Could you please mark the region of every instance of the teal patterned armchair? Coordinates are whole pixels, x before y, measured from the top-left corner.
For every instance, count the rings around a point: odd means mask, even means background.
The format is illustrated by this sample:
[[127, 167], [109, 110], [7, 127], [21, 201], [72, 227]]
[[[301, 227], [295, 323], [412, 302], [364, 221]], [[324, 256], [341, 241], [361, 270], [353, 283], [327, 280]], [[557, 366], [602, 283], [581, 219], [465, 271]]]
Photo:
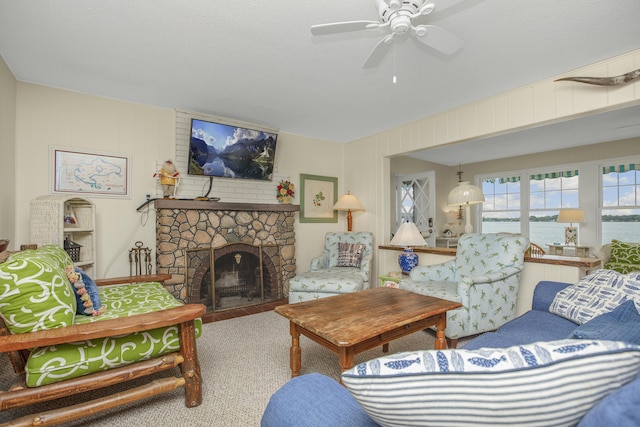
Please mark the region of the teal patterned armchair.
[[[371, 275], [372, 261], [374, 246], [374, 238], [371, 232], [330, 232], [325, 234], [324, 249], [320, 255], [312, 259], [309, 271], [299, 274], [289, 281], [289, 303], [299, 302], [368, 289]], [[344, 249], [345, 244], [352, 249], [357, 247], [357, 253], [346, 253], [340, 250], [341, 243]]]
[[400, 282], [398, 287], [417, 293], [462, 303], [462, 307], [447, 313], [447, 325], [445, 333], [451, 347], [455, 347], [459, 338], [497, 329], [501, 325], [514, 318], [516, 314], [516, 302], [521, 272], [524, 265], [524, 254], [529, 246], [529, 239], [520, 236], [497, 234], [465, 234], [459, 240], [455, 259], [436, 265], [415, 267], [410, 274], [410, 278]]

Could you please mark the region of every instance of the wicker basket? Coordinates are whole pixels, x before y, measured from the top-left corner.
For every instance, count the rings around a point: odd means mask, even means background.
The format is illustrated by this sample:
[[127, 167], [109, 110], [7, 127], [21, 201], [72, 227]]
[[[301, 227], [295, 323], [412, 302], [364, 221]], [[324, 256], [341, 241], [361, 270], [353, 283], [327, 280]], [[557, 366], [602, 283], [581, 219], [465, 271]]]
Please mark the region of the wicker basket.
[[80, 251], [82, 247], [83, 246], [79, 244], [72, 241], [68, 238], [65, 238], [64, 243], [64, 248], [71, 258], [73, 262], [79, 262], [80, 260]]

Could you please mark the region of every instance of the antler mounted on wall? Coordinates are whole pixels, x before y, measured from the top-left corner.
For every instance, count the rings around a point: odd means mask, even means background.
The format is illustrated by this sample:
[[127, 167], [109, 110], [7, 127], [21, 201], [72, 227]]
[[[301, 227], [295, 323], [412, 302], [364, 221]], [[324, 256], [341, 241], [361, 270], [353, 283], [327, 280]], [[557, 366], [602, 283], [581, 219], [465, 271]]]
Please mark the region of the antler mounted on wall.
[[640, 69], [621, 75], [612, 77], [573, 77], [561, 78], [554, 81], [572, 81], [589, 84], [595, 85], [608, 86], [613, 86], [626, 84], [636, 80], [640, 79]]

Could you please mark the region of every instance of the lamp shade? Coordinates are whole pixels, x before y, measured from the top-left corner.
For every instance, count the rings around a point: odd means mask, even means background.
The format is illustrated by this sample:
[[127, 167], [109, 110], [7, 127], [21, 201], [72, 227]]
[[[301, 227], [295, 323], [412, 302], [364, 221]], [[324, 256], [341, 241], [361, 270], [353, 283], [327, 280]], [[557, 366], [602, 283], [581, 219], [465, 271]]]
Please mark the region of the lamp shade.
[[559, 223], [583, 223], [586, 221], [585, 216], [583, 209], [577, 208], [569, 208], [565, 209], [561, 209], [558, 214], [557, 221]]
[[348, 192], [348, 193], [340, 197], [333, 207], [334, 211], [335, 210], [349, 211], [347, 210], [355, 211], [363, 211], [365, 210], [361, 202], [357, 198], [357, 197], [353, 195]]
[[485, 196], [480, 188], [465, 181], [457, 183], [459, 184], [448, 194], [448, 205], [453, 206], [468, 205], [482, 203], [485, 201]]
[[391, 245], [398, 246], [406, 247], [411, 246], [426, 246], [427, 244], [425, 240], [420, 233], [417, 227], [414, 223], [410, 222], [404, 222], [399, 227], [390, 243]]

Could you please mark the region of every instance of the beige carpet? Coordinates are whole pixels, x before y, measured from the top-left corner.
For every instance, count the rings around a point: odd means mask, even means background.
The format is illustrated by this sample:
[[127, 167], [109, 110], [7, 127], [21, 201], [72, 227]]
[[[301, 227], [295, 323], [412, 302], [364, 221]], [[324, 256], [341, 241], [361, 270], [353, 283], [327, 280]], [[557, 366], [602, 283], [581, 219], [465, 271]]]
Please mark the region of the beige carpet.
[[[71, 423], [67, 426], [101, 426], [110, 427], [122, 425], [149, 426], [258, 426], [263, 412], [271, 395], [290, 378], [289, 359], [290, 339], [288, 321], [274, 312], [267, 312], [249, 316], [206, 324], [197, 344], [203, 379], [203, 402], [201, 406], [189, 409], [184, 406], [183, 389]], [[339, 379], [340, 371], [336, 355], [309, 340], [301, 336], [302, 358], [302, 373], [320, 372], [335, 379]], [[390, 343], [390, 352], [406, 351], [433, 348], [434, 335], [424, 332], [418, 332]], [[5, 422], [18, 416], [34, 412], [33, 407], [0, 414], [0, 422]], [[356, 355], [356, 363], [382, 355], [381, 347]], [[0, 366], [0, 383], [5, 382], [13, 373], [6, 358]], [[73, 402], [81, 402], [90, 396], [69, 397]], [[44, 409], [54, 406], [49, 403]]]

